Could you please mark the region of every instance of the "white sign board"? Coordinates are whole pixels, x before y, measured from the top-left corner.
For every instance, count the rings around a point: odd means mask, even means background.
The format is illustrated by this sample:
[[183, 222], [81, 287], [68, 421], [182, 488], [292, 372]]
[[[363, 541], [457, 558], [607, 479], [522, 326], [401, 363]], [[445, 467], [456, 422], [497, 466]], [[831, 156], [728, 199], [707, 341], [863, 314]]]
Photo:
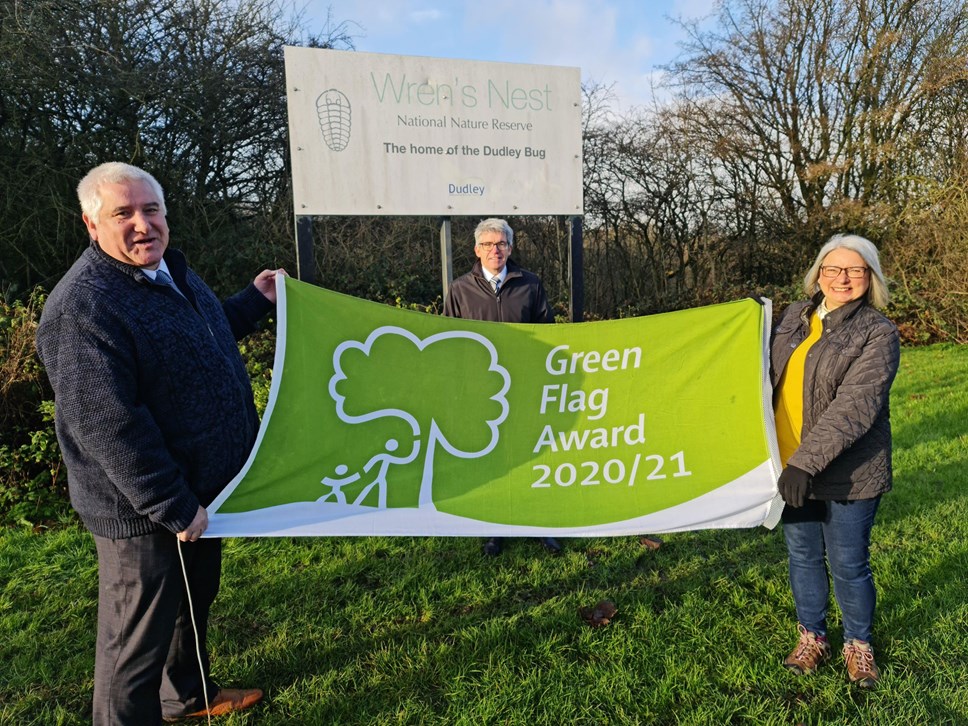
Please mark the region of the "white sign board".
[[295, 215], [580, 215], [583, 209], [580, 69], [574, 68], [467, 61], [293, 47], [285, 47], [285, 59]]

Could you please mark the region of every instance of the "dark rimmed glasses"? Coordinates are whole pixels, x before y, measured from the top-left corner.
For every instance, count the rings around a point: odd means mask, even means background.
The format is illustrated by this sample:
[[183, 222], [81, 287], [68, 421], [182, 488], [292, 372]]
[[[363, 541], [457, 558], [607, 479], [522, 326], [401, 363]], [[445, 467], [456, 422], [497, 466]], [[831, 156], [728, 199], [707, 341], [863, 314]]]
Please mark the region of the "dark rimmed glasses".
[[477, 243], [477, 246], [481, 248], [486, 251], [489, 251], [496, 247], [499, 250], [505, 250], [509, 248], [510, 244], [504, 240], [496, 243], [487, 242], [485, 243]]
[[821, 266], [820, 271], [823, 276], [827, 278], [836, 278], [840, 276], [842, 272], [846, 271], [848, 278], [853, 279], [859, 279], [865, 276], [869, 268], [861, 266], [846, 267], [832, 266]]

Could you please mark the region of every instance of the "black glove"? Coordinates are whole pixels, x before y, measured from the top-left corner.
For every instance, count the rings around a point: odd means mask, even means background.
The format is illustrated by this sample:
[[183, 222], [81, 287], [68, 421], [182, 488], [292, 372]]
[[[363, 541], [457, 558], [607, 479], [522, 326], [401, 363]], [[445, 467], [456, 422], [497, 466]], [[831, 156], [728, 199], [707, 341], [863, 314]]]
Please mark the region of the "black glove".
[[790, 465], [783, 469], [777, 483], [779, 492], [783, 500], [792, 507], [802, 507], [805, 501], [807, 490], [812, 478], [809, 473], [795, 466]]
[[749, 295], [745, 297], [757, 303], [762, 306], [765, 305], [764, 298], [756, 295]]

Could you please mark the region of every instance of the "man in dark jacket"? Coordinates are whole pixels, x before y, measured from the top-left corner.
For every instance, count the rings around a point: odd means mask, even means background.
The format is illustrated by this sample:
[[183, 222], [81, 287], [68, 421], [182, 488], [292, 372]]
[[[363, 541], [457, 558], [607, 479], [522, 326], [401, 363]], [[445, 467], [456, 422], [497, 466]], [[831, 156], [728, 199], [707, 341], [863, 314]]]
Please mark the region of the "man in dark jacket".
[[475, 230], [475, 254], [478, 259], [470, 272], [454, 280], [449, 289], [443, 312], [446, 316], [478, 320], [519, 323], [553, 323], [554, 319], [542, 284], [538, 276], [522, 268], [509, 259], [513, 242], [513, 232], [505, 220], [490, 218], [482, 221]]
[[[219, 587], [221, 560], [220, 540], [199, 539], [209, 523], [205, 508], [242, 467], [256, 438], [258, 421], [248, 377], [236, 344], [275, 305], [274, 271], [263, 270], [247, 288], [222, 304], [187, 264], [183, 254], [169, 247], [163, 190], [150, 174], [130, 165], [111, 162], [89, 171], [77, 189], [91, 244], [53, 290], [45, 306], [37, 334], [37, 348], [55, 391], [56, 431], [67, 468], [71, 503], [94, 537], [99, 561], [99, 602], [93, 714], [94, 724], [155, 724], [184, 717], [226, 713], [251, 706], [263, 696], [261, 690], [219, 689], [210, 678], [205, 642], [208, 613]], [[201, 658], [197, 657], [189, 597], [192, 605]]]
[[[538, 276], [522, 268], [509, 259], [513, 241], [513, 231], [504, 219], [490, 218], [480, 222], [474, 231], [475, 243], [474, 252], [478, 259], [470, 272], [454, 280], [449, 289], [443, 312], [445, 316], [486, 321], [520, 323], [553, 323], [554, 319], [542, 284]], [[493, 537], [485, 541], [484, 553], [495, 557], [501, 550], [501, 538]], [[554, 538], [544, 537], [539, 540], [546, 549], [554, 554], [561, 553], [560, 545]]]

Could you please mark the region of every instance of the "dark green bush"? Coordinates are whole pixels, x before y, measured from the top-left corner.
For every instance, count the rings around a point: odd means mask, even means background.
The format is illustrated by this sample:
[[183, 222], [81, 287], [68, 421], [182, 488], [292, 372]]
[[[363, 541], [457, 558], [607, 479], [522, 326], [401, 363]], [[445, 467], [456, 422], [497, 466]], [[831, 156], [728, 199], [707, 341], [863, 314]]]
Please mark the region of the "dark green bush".
[[37, 526], [60, 518], [68, 512], [66, 478], [54, 430], [52, 392], [34, 348], [34, 338], [45, 295], [39, 288], [31, 292], [26, 301], [0, 302], [0, 433], [0, 525], [22, 524]]
[[272, 367], [274, 361], [275, 345], [275, 339], [274, 326], [269, 326], [252, 334], [239, 343], [239, 347], [251, 381], [256, 408], [261, 418], [267, 404], [271, 385]]

